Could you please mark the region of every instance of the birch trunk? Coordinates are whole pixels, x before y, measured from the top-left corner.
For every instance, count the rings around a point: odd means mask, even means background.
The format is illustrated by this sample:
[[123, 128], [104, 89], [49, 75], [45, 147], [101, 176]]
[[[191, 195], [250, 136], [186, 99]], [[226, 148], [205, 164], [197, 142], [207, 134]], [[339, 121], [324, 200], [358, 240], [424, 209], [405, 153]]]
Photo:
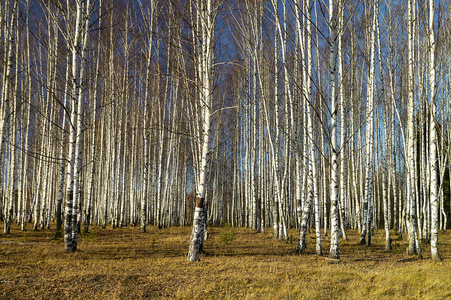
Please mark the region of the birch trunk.
[[407, 116], [408, 137], [407, 144], [407, 167], [408, 171], [407, 178], [407, 198], [408, 206], [407, 211], [408, 213], [406, 222], [408, 223], [409, 241], [409, 245], [407, 251], [407, 255], [413, 255], [416, 251], [415, 247], [416, 245], [416, 228], [415, 205], [416, 201], [415, 184], [414, 177], [415, 179], [415, 141], [416, 143], [414, 127], [414, 45], [415, 27], [414, 22], [415, 0], [408, 0], [408, 50], [408, 93]]
[[340, 214], [340, 227], [342, 236], [344, 240], [348, 240], [346, 232], [347, 228], [346, 213], [346, 204], [347, 194], [346, 183], [347, 179], [346, 172], [346, 155], [345, 148], [346, 139], [345, 102], [343, 80], [343, 42], [342, 40], [344, 28], [343, 24], [344, 22], [344, 7], [343, 2], [340, 2], [338, 14], [338, 35], [337, 39], [338, 45], [337, 53], [338, 75], [338, 80], [339, 84], [338, 89], [338, 94], [340, 110], [340, 147], [339, 151], [340, 155], [340, 174], [339, 178], [340, 194], [339, 200]]
[[[339, 240], [338, 203], [339, 199], [338, 190], [338, 166], [337, 155], [338, 149], [337, 145], [338, 139], [337, 122], [338, 106], [336, 102], [336, 56], [336, 40], [337, 36], [336, 33], [337, 19], [334, 13], [334, 1], [330, 0], [329, 3], [329, 27], [330, 35], [329, 40], [330, 48], [329, 67], [331, 91], [331, 125], [332, 129], [331, 134], [331, 162], [330, 166], [331, 170], [330, 189], [330, 195], [331, 207], [330, 211], [331, 225], [331, 229], [330, 258], [335, 259], [339, 259], [339, 245], [338, 238]], [[341, 8], [341, 0], [338, 0], [338, 7]]]
[[[97, 126], [96, 121], [97, 105], [98, 83], [100, 62], [101, 40], [101, 31], [99, 31], [97, 53], [96, 68], [94, 80], [93, 94], [92, 101], [93, 101], [92, 106], [93, 113], [92, 116], [92, 142], [90, 158], [91, 168], [89, 174], [88, 182], [87, 187], [87, 208], [85, 213], [84, 228], [84, 233], [87, 233], [89, 230], [89, 225], [91, 224], [93, 201], [93, 192], [94, 186], [93, 182], [95, 173], [96, 161], [96, 140]], [[102, 16], [102, 0], [99, 0], [99, 15]], [[99, 20], [99, 28], [101, 28], [102, 22], [102, 17]]]
[[442, 260], [438, 248], [438, 217], [439, 213], [438, 198], [438, 187], [437, 176], [438, 172], [437, 167], [437, 162], [438, 158], [437, 151], [437, 132], [435, 119], [436, 113], [436, 77], [435, 54], [435, 31], [434, 26], [435, 0], [429, 0], [429, 72], [430, 104], [430, 155], [429, 159], [431, 171], [431, 191], [430, 195], [431, 211], [431, 256], [432, 260], [437, 262]]
[[76, 153], [76, 135], [77, 125], [78, 93], [79, 68], [78, 66], [79, 62], [78, 55], [79, 57], [80, 28], [82, 25], [82, 10], [81, 1], [76, 1], [76, 23], [74, 35], [73, 44], [69, 46], [72, 53], [72, 77], [71, 79], [73, 87], [70, 116], [71, 114], [71, 122], [69, 142], [69, 149], [66, 186], [67, 191], [66, 194], [65, 220], [64, 227], [64, 243], [66, 252], [72, 252], [72, 233], [74, 224], [73, 223], [73, 210], [74, 188], [74, 173]]
[[[72, 71], [73, 93], [73, 100], [71, 108], [71, 122], [72, 126], [70, 132], [70, 145], [68, 171], [67, 186], [67, 196], [65, 214], [65, 233], [64, 238], [66, 252], [75, 252], [77, 248], [77, 229], [78, 213], [80, 194], [80, 185], [82, 154], [82, 127], [84, 86], [85, 74], [87, 55], [87, 44], [89, 29], [89, 14], [91, 7], [89, 0], [83, 5], [82, 1], [77, 0], [76, 5], [77, 10], [76, 19], [75, 36], [71, 45], [72, 55]], [[85, 8], [86, 13], [82, 12]]]
[[365, 194], [367, 205], [367, 223], [365, 224], [367, 236], [366, 242], [367, 246], [371, 245], [373, 210], [372, 212], [373, 200], [373, 177], [374, 137], [374, 112], [375, 108], [374, 104], [375, 92], [375, 41], [377, 26], [377, 22], [379, 7], [379, 1], [375, 0], [371, 32], [370, 43], [369, 48], [370, 46], [369, 78], [367, 90], [368, 95], [367, 98], [367, 122], [366, 145], [367, 145], [366, 152], [366, 158], [367, 160], [366, 165], [365, 188]]
[[5, 126], [8, 118], [9, 113], [10, 91], [10, 86], [12, 83], [12, 73], [14, 65], [14, 52], [13, 48], [14, 44], [16, 23], [16, 12], [18, 9], [19, 4], [19, 0], [15, 0], [11, 17], [10, 25], [8, 28], [7, 39], [8, 43], [7, 44], [8, 49], [7, 54], [6, 71], [3, 77], [2, 94], [0, 106], [1, 110], [0, 115], [0, 149], [3, 149], [4, 139]]
[[196, 203], [193, 221], [193, 227], [190, 240], [188, 259], [191, 262], [199, 260], [199, 253], [202, 248], [202, 241], [204, 234], [204, 206], [206, 190], [207, 177], [207, 166], [209, 155], [210, 125], [212, 88], [212, 79], [210, 76], [212, 72], [214, 31], [215, 20], [211, 0], [207, 0], [200, 3], [200, 11], [197, 12], [201, 15], [202, 41], [201, 80], [201, 94], [200, 101], [203, 113], [202, 150], [199, 177], [196, 194]]
[[[151, 6], [150, 11], [150, 16], [145, 18], [149, 27], [149, 37], [146, 42], [147, 46], [146, 75], [145, 87], [144, 102], [144, 116], [143, 121], [144, 143], [144, 171], [143, 178], [144, 196], [141, 203], [141, 232], [146, 232], [146, 219], [148, 196], [148, 190], [147, 192], [149, 173], [149, 133], [148, 124], [149, 120], [148, 116], [149, 94], [149, 87], [151, 72], [152, 49], [153, 39], [153, 25], [155, 6], [155, 1], [153, 0], [150, 3]], [[143, 9], [141, 13], [146, 14]]]

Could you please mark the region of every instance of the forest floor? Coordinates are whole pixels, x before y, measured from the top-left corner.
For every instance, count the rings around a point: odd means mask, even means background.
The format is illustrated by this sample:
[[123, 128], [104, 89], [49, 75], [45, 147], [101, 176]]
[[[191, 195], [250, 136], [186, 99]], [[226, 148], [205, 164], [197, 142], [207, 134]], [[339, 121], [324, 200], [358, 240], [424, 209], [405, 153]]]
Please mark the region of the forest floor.
[[439, 240], [443, 262], [435, 263], [430, 260], [430, 245], [422, 243], [423, 259], [405, 255], [406, 239], [393, 241], [393, 252], [384, 251], [384, 230], [377, 231], [373, 237], [373, 245], [369, 247], [359, 244], [359, 237], [356, 231], [348, 230], [349, 241], [340, 240], [340, 262], [331, 264], [326, 259], [329, 247], [329, 237], [323, 239], [324, 257], [317, 257], [314, 252], [315, 240], [313, 232], [307, 236], [307, 253], [300, 255], [295, 254], [297, 235], [297, 230], [290, 230], [291, 244], [272, 239], [272, 229], [268, 228], [266, 234], [256, 233], [249, 229], [209, 227], [210, 238], [205, 242], [205, 252], [197, 263], [189, 263], [186, 259], [191, 227], [174, 227], [160, 230], [149, 225], [147, 233], [139, 233], [139, 227], [112, 229], [90, 228], [90, 233], [80, 235], [77, 253], [65, 253], [62, 238], [55, 238], [55, 230], [21, 231], [15, 226], [9, 235], [0, 234], [0, 299], [143, 299], [169, 298], [186, 299], [386, 299], [392, 298], [407, 299], [451, 299], [451, 232], [440, 233]]

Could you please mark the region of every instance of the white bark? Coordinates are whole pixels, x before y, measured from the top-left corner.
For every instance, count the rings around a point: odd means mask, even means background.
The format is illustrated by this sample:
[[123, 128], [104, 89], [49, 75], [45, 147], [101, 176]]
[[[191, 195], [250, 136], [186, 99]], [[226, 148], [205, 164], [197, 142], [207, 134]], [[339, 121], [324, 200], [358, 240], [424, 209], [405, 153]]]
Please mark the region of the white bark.
[[340, 2], [340, 6], [338, 8], [338, 35], [337, 39], [338, 45], [337, 53], [338, 75], [338, 80], [339, 84], [338, 89], [338, 94], [340, 110], [340, 147], [339, 151], [340, 155], [340, 168], [339, 172], [340, 174], [339, 178], [340, 184], [339, 183], [340, 191], [339, 203], [340, 209], [340, 229], [344, 240], [347, 240], [346, 228], [347, 224], [346, 215], [347, 207], [346, 203], [347, 197], [346, 180], [347, 182], [346, 169], [346, 154], [345, 150], [346, 144], [346, 132], [345, 103], [343, 77], [343, 53], [344, 11], [343, 2]]
[[[83, 94], [87, 54], [87, 45], [89, 29], [89, 14], [91, 7], [89, 0], [83, 5], [82, 1], [77, 0], [76, 5], [77, 10], [76, 19], [75, 35], [71, 46], [72, 54], [72, 68], [73, 96], [71, 108], [71, 122], [72, 126], [70, 130], [70, 145], [67, 184], [67, 196], [65, 214], [65, 233], [64, 238], [66, 251], [75, 252], [77, 248], [77, 229], [78, 213], [80, 194], [80, 185], [82, 154], [82, 143], [83, 115]], [[82, 12], [85, 8], [86, 13]]]
[[[337, 37], [336, 32], [337, 20], [334, 14], [334, 0], [329, 0], [329, 27], [330, 35], [329, 39], [330, 49], [329, 67], [330, 77], [331, 93], [330, 97], [331, 101], [331, 125], [332, 129], [331, 134], [331, 162], [330, 166], [331, 172], [330, 187], [330, 191], [331, 211], [330, 209], [331, 228], [330, 258], [339, 259], [339, 245], [338, 238], [339, 240], [338, 203], [339, 199], [338, 190], [338, 166], [337, 155], [338, 149], [337, 145], [338, 139], [337, 122], [338, 106], [336, 102], [336, 52], [336, 39]], [[341, 0], [339, 0], [338, 7], [341, 8]]]
[[[87, 187], [87, 208], [85, 214], [84, 229], [84, 233], [87, 233], [89, 230], [89, 226], [91, 222], [93, 206], [94, 184], [93, 185], [96, 163], [96, 141], [97, 125], [96, 119], [97, 105], [98, 83], [100, 61], [101, 39], [100, 31], [99, 30], [98, 41], [96, 67], [94, 82], [92, 101], [92, 142], [90, 158], [91, 167], [88, 180]], [[102, 16], [102, 0], [99, 0], [99, 15]], [[101, 29], [102, 21], [102, 17], [99, 20], [99, 26]]]
[[374, 112], [375, 108], [374, 104], [375, 92], [375, 47], [376, 29], [377, 31], [376, 25], [378, 16], [379, 6], [378, 0], [375, 0], [369, 48], [370, 52], [369, 71], [369, 77], [367, 89], [367, 117], [366, 140], [366, 164], [365, 187], [365, 202], [367, 203], [366, 216], [367, 220], [364, 225], [364, 231], [362, 234], [367, 234], [367, 238], [366, 242], [367, 246], [371, 246], [372, 226], [372, 219], [373, 213], [372, 209], [373, 203], [373, 170], [374, 148]]
[[199, 261], [199, 253], [202, 249], [202, 244], [204, 225], [204, 204], [205, 200], [207, 167], [209, 152], [211, 104], [211, 100], [213, 87], [211, 78], [213, 65], [213, 48], [215, 20], [211, 0], [202, 1], [198, 8], [198, 12], [201, 16], [202, 37], [198, 37], [202, 40], [201, 73], [201, 89], [200, 100], [203, 114], [202, 149], [199, 177], [196, 193], [196, 205], [193, 222], [193, 229], [191, 235], [188, 257], [189, 261]]
[[65, 214], [64, 233], [65, 250], [68, 252], [72, 251], [72, 232], [73, 222], [72, 224], [73, 217], [74, 179], [74, 174], [76, 150], [76, 135], [78, 100], [78, 96], [77, 94], [78, 90], [77, 83], [79, 79], [79, 69], [78, 65], [79, 61], [78, 57], [80, 34], [80, 30], [82, 19], [82, 9], [81, 2], [77, 0], [76, 25], [74, 35], [73, 44], [69, 46], [72, 53], [72, 76], [71, 80], [73, 84], [73, 88], [70, 114], [71, 118], [71, 122], [69, 142], [69, 151], [66, 186], [67, 186]]
[[[415, 27], [414, 22], [415, 0], [409, 0], [408, 3], [408, 69], [408, 93], [407, 116], [407, 125], [408, 129], [407, 144], [407, 168], [408, 172], [407, 177], [407, 200], [408, 205], [407, 210], [407, 218], [409, 237], [409, 245], [407, 251], [408, 255], [412, 255], [419, 250], [419, 245], [416, 241], [416, 220], [415, 211], [416, 205], [415, 180], [415, 142], [416, 144], [414, 125], [414, 47]], [[417, 245], [417, 249], [415, 249], [416, 243]]]
[[433, 261], [442, 261], [441, 257], [439, 253], [438, 244], [438, 216], [439, 212], [438, 201], [438, 189], [437, 174], [438, 176], [437, 163], [438, 158], [437, 151], [437, 132], [435, 118], [437, 108], [435, 103], [436, 97], [436, 78], [435, 55], [435, 33], [434, 24], [435, 0], [429, 0], [429, 70], [430, 108], [431, 106], [430, 115], [430, 154], [429, 161], [431, 165], [431, 191], [430, 195], [431, 211], [431, 257]]
[[12, 83], [12, 73], [14, 65], [14, 51], [13, 49], [15, 36], [16, 26], [16, 11], [18, 10], [19, 0], [15, 0], [13, 10], [11, 14], [11, 19], [10, 24], [8, 28], [7, 39], [8, 43], [7, 44], [8, 52], [7, 50], [6, 72], [3, 77], [2, 93], [1, 98], [0, 109], [1, 107], [0, 116], [0, 149], [3, 149], [5, 127], [9, 113], [10, 97], [10, 86]]
[[[141, 232], [146, 232], [146, 219], [148, 196], [148, 190], [147, 192], [149, 173], [149, 137], [150, 135], [148, 127], [149, 117], [148, 119], [149, 93], [149, 89], [151, 73], [152, 48], [153, 40], [153, 26], [155, 6], [155, 1], [153, 0], [150, 3], [150, 9], [149, 16], [145, 18], [149, 26], [148, 39], [146, 40], [147, 48], [146, 73], [145, 85], [144, 104], [143, 133], [144, 131], [144, 171], [143, 178], [144, 196], [141, 203]], [[142, 13], [147, 16], [147, 12], [142, 9]]]

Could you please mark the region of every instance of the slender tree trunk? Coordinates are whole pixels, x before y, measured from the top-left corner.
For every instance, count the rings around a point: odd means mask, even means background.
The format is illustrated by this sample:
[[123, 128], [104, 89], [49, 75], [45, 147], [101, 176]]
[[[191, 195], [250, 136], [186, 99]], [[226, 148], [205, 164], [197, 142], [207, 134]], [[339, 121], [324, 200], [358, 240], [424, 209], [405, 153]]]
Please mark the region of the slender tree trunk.
[[[331, 211], [330, 209], [331, 225], [330, 259], [339, 259], [339, 245], [338, 238], [339, 240], [338, 203], [339, 199], [338, 190], [338, 163], [337, 159], [338, 149], [337, 145], [338, 139], [337, 122], [338, 106], [336, 102], [336, 81], [335, 77], [336, 71], [336, 29], [337, 23], [336, 14], [334, 14], [334, 1], [329, 1], [329, 27], [330, 35], [329, 39], [330, 49], [330, 58], [329, 67], [331, 91], [331, 125], [332, 129], [331, 136], [331, 162], [330, 166], [331, 170], [330, 191]], [[338, 7], [341, 8], [341, 0], [339, 0]]]
[[414, 45], [415, 27], [414, 23], [415, 0], [410, 0], [408, 3], [408, 60], [408, 94], [407, 117], [408, 134], [407, 147], [407, 164], [408, 174], [407, 178], [408, 200], [408, 206], [407, 210], [408, 214], [407, 219], [409, 235], [409, 245], [407, 251], [408, 255], [413, 255], [416, 251], [420, 256], [419, 249], [419, 245], [416, 241], [416, 216], [415, 211], [416, 207], [415, 178], [415, 142], [416, 144], [414, 125]]
[[429, 161], [431, 165], [431, 191], [430, 195], [431, 211], [431, 257], [433, 261], [442, 261], [441, 257], [439, 253], [438, 244], [438, 216], [439, 214], [438, 199], [437, 165], [438, 156], [437, 155], [437, 134], [435, 117], [437, 108], [436, 107], [436, 78], [435, 55], [435, 31], [434, 26], [435, 0], [429, 0], [429, 77], [430, 99], [431, 106], [430, 113], [430, 156]]
[[340, 190], [339, 204], [340, 210], [340, 229], [344, 240], [348, 240], [346, 232], [347, 228], [346, 213], [347, 209], [346, 204], [347, 196], [346, 183], [347, 179], [346, 172], [346, 154], [345, 149], [346, 145], [346, 129], [345, 106], [344, 87], [342, 79], [343, 77], [343, 43], [342, 39], [343, 35], [344, 11], [344, 7], [343, 2], [340, 2], [341, 5], [338, 12], [338, 35], [337, 39], [338, 45], [337, 53], [338, 75], [339, 80], [338, 93], [340, 112], [340, 147], [339, 151], [340, 155], [340, 168], [339, 172]]

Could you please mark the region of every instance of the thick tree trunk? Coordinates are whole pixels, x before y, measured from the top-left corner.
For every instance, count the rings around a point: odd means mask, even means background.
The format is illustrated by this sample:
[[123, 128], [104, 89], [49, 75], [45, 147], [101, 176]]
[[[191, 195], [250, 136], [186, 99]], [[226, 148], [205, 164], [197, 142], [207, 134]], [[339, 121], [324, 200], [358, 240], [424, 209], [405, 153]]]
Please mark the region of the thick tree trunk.
[[193, 221], [193, 226], [190, 241], [188, 260], [193, 262], [199, 260], [199, 252], [203, 249], [204, 227], [204, 205], [207, 185], [207, 165], [209, 157], [210, 126], [212, 87], [212, 74], [214, 30], [215, 21], [213, 13], [211, 0], [207, 0], [201, 3], [200, 11], [202, 22], [201, 26], [202, 36], [202, 45], [198, 45], [201, 55], [201, 92], [199, 102], [201, 104], [203, 117], [202, 122], [203, 126], [202, 135], [202, 149], [199, 174], [199, 180], [197, 184], [197, 193], [196, 204]]

